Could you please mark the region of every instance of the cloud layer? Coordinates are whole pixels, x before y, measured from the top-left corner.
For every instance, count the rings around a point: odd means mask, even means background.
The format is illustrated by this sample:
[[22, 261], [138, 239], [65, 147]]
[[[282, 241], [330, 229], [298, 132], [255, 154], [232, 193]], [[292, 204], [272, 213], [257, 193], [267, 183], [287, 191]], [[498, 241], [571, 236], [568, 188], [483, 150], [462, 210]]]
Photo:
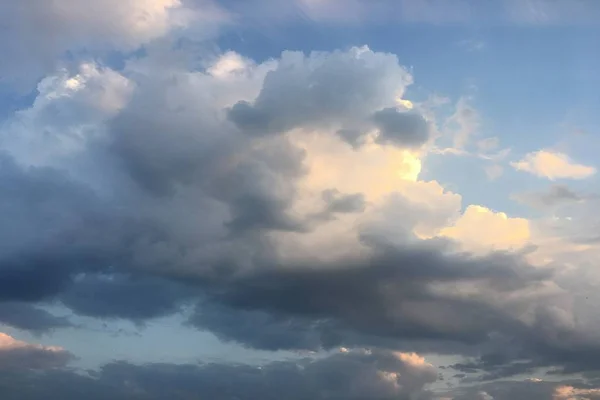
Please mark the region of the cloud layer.
[[[436, 399], [595, 398], [594, 376], [579, 381], [517, 382], [523, 375], [551, 371], [554, 377], [600, 369], [600, 326], [587, 297], [598, 298], [592, 289], [596, 279], [588, 260], [598, 255], [592, 239], [595, 227], [587, 215], [547, 221], [515, 216], [464, 200], [458, 192], [433, 179], [425, 166], [439, 139], [454, 143], [450, 153], [464, 156], [483, 123], [475, 107], [462, 96], [448, 116], [429, 104], [405, 99], [415, 78], [397, 55], [362, 46], [330, 51], [287, 51], [260, 62], [232, 51], [218, 52], [202, 40], [227, 24], [247, 24], [253, 15], [240, 2], [174, 1], [95, 2], [91, 11], [64, 0], [41, 5], [30, 1], [0, 6], [0, 21], [16, 35], [16, 40], [1, 39], [0, 46], [10, 60], [0, 71], [8, 84], [27, 92], [36, 85], [34, 101], [5, 120], [0, 129], [0, 324], [46, 338], [60, 329], [87, 329], [73, 321], [84, 316], [109, 324], [130, 321], [138, 325], [160, 317], [177, 316], [190, 328], [210, 332], [225, 342], [268, 351], [287, 350], [306, 356], [254, 365], [218, 363], [136, 365], [126, 360], [110, 362], [90, 372], [68, 369], [75, 356], [63, 348], [29, 344], [0, 333], [0, 395], [36, 399], [51, 391], [62, 398], [184, 399], [199, 395], [217, 399], [427, 400]], [[576, 163], [563, 153], [540, 149], [511, 164], [515, 169], [551, 180], [590, 178], [596, 167]], [[595, 205], [563, 185], [554, 185], [548, 192], [522, 194], [518, 199], [541, 208], [565, 203]], [[403, 17], [415, 21], [453, 21], [441, 2], [399, 2]], [[324, 12], [339, 9], [341, 2], [301, 1], [289, 6], [314, 22], [325, 18]], [[479, 140], [475, 159], [493, 161], [498, 168], [509, 150], [490, 155], [498, 139]], [[366, 6], [361, 0], [346, 3], [345, 22]], [[438, 370], [425, 359], [431, 355], [453, 360]], [[276, 19], [290, 11], [281, 3], [269, 18]], [[121, 62], [101, 61], [117, 51]], [[461, 387], [442, 388], [442, 377]], [[569, 233], [582, 227], [586, 241]]]

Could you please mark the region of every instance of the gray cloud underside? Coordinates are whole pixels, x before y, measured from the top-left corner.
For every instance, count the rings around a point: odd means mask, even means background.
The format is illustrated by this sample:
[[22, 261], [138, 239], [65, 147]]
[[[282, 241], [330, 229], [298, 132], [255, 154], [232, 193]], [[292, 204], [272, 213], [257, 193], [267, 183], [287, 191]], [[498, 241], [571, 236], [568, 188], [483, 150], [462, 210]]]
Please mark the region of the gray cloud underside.
[[45, 310], [35, 307], [28, 303], [12, 302], [0, 302], [0, 323], [14, 327], [19, 329], [26, 330], [39, 334], [60, 328], [64, 328], [74, 326], [67, 317], [53, 315]]
[[[499, 381], [477, 385], [433, 391], [426, 389], [426, 385], [439, 379], [433, 367], [416, 365], [401, 360], [389, 352], [375, 351], [370, 353], [356, 352], [335, 354], [318, 360], [283, 361], [270, 363], [261, 367], [237, 364], [158, 364], [136, 365], [125, 362], [115, 362], [102, 366], [99, 370], [80, 373], [64, 369], [3, 371], [0, 377], [0, 394], [4, 400], [46, 400], [48, 392], [64, 400], [92, 399], [139, 400], [180, 399], [201, 396], [217, 400], [291, 399], [300, 400], [438, 400], [450, 398], [456, 400], [543, 400], [552, 398], [557, 388], [562, 385], [569, 385], [581, 389], [594, 388], [593, 383], [585, 383], [580, 380], [548, 381]], [[595, 399], [599, 396], [593, 393], [584, 398]]]
[[5, 373], [0, 378], [0, 395], [7, 399], [44, 399], [49, 392], [58, 398], [66, 400], [85, 398], [92, 399], [132, 399], [149, 400], [170, 398], [179, 400], [200, 396], [217, 400], [276, 399], [308, 400], [329, 399], [360, 400], [372, 399], [385, 400], [431, 399], [431, 395], [423, 386], [436, 380], [437, 374], [431, 366], [416, 366], [400, 359], [390, 353], [376, 351], [371, 353], [357, 352], [332, 355], [318, 360], [308, 360], [297, 362], [275, 362], [261, 367], [240, 365], [216, 364], [189, 365], [157, 364], [138, 366], [122, 362], [109, 363], [89, 376], [68, 371], [55, 370], [42, 373]]

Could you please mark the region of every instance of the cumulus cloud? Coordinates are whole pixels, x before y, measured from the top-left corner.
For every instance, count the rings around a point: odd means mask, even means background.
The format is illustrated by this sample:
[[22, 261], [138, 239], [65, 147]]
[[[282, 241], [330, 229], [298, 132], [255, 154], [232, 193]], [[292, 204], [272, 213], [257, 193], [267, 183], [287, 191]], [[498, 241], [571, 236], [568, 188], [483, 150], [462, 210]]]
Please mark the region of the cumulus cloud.
[[505, 213], [499, 212], [495, 212], [485, 207], [474, 205], [469, 205], [460, 218], [453, 225], [443, 229], [440, 234], [457, 240], [466, 249], [473, 252], [477, 252], [495, 250], [505, 250], [521, 248], [528, 244], [531, 235], [530, 230], [529, 221], [523, 218], [510, 218]]
[[[502, 377], [524, 371], [514, 366], [517, 359], [531, 368], [557, 366], [574, 368], [594, 364], [600, 345], [581, 331], [581, 325], [557, 280], [558, 270], [553, 264], [540, 269], [527, 263], [526, 245], [531, 235], [529, 221], [468, 203], [437, 181], [421, 179], [426, 143], [435, 139], [435, 120], [419, 105], [403, 98], [414, 78], [395, 55], [360, 47], [328, 52], [286, 52], [261, 64], [234, 52], [190, 57], [166, 40], [133, 57], [118, 72], [98, 62], [80, 62], [77, 68], [59, 68], [40, 81], [35, 102], [8, 120], [1, 130], [0, 200], [0, 322], [39, 333], [70, 325], [33, 304], [52, 301], [79, 315], [136, 322], [176, 314], [190, 304], [188, 325], [249, 347], [271, 350], [331, 350], [342, 345], [349, 350], [297, 363], [282, 361], [258, 367], [227, 365], [154, 365], [108, 364], [91, 378], [60, 370], [21, 377], [22, 392], [34, 399], [40, 386], [68, 398], [84, 391], [112, 398], [161, 398], [199, 393], [212, 398], [269, 398], [289, 393], [299, 399], [428, 399], [431, 394], [424, 388], [438, 377], [433, 368], [409, 348], [473, 358], [453, 367]], [[76, 20], [82, 9], [56, 10], [61, 1], [42, 7], [43, 22], [61, 25], [57, 38], [78, 36], [82, 49], [92, 46], [87, 32], [104, 36], [99, 45], [132, 50], [183, 25], [195, 2], [137, 1], [114, 7], [94, 21]], [[476, 112], [463, 100], [454, 116], [456, 146], [466, 147], [480, 124]], [[21, 61], [35, 66], [75, 45], [59, 41], [46, 55], [33, 52]], [[44, 42], [33, 25], [21, 32], [27, 40]], [[48, 353], [48, 349], [7, 341], [12, 346]], [[147, 20], [138, 21], [138, 9], [148, 9]], [[498, 357], [510, 342], [510, 357]]]
[[[2, 148], [18, 161], [26, 165], [47, 166], [57, 166], [63, 158], [83, 151], [90, 141], [102, 139], [102, 122], [116, 115], [128, 102], [133, 90], [133, 83], [117, 72], [94, 63], [82, 63], [74, 72], [63, 68], [44, 78], [37, 85], [38, 93], [31, 107], [18, 111], [14, 117], [8, 121], [1, 134], [3, 142]], [[46, 131], [45, 135], [39, 134]]]
[[511, 162], [511, 166], [517, 170], [527, 172], [536, 176], [551, 180], [562, 179], [584, 179], [593, 175], [597, 172], [595, 167], [576, 163], [569, 158], [566, 154], [550, 150], [540, 150], [540, 151], [529, 153], [522, 159], [518, 161]]
[[400, 112], [390, 106], [396, 106], [396, 100], [412, 82], [412, 77], [399, 63], [395, 55], [374, 52], [364, 46], [345, 52], [322, 53], [314, 52], [307, 56], [297, 52], [284, 52], [276, 68], [267, 75], [260, 93], [253, 102], [242, 101], [234, 105], [228, 112], [229, 119], [245, 132], [257, 136], [283, 132], [295, 129], [330, 129], [339, 130], [342, 137], [353, 143], [374, 128], [379, 128], [379, 140], [394, 143], [406, 148], [422, 145], [429, 137], [428, 125], [421, 115], [411, 112]]
[[[425, 119], [414, 111], [395, 110], [397, 99], [413, 79], [394, 56], [359, 47], [342, 52], [304, 54], [286, 51], [281, 58], [258, 64], [228, 52], [194, 71], [168, 50], [155, 50], [119, 72], [89, 64], [72, 73], [62, 72], [45, 86], [33, 106], [16, 117], [30, 121], [29, 138], [34, 142], [44, 137], [42, 125], [55, 140], [73, 129], [79, 145], [31, 159], [15, 142], [6, 141], [2, 183], [5, 200], [0, 206], [6, 222], [0, 230], [4, 242], [1, 267], [1, 299], [7, 301], [57, 300], [78, 314], [104, 318], [126, 318], [137, 322], [178, 312], [184, 304], [199, 303], [188, 323], [229, 340], [260, 348], [300, 350], [371, 345], [400, 348], [419, 341], [448, 354], [490, 342], [490, 334], [500, 334], [527, 348], [530, 336], [555, 347], [544, 335], [562, 327], [556, 319], [541, 319], [541, 309], [552, 295], [552, 269], [538, 270], [528, 265], [522, 255], [493, 252], [518, 248], [527, 237], [527, 222], [482, 208], [471, 207], [461, 216], [461, 196], [444, 189], [437, 181], [420, 181], [421, 159], [416, 147], [428, 139]], [[338, 132], [356, 123], [364, 125], [364, 141], [357, 146]], [[59, 106], [76, 112], [73, 120], [47, 111]], [[465, 243], [484, 250], [479, 256], [462, 252]], [[505, 232], [503, 242], [493, 241], [491, 231]], [[491, 237], [478, 233], [484, 225]]]

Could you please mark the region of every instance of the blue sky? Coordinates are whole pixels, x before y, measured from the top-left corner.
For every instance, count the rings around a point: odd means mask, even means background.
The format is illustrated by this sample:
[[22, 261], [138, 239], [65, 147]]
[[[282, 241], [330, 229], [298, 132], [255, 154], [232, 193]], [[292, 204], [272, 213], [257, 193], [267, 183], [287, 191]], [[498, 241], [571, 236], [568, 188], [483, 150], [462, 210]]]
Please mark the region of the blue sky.
[[[10, 31], [0, 42], [0, 140], [0, 332], [0, 369], [24, 380], [0, 379], [0, 393], [14, 393], [17, 398], [42, 398], [25, 386], [45, 388], [66, 399], [95, 391], [100, 398], [275, 398], [283, 391], [294, 399], [529, 399], [580, 400], [600, 397], [600, 348], [596, 262], [600, 254], [597, 229], [600, 80], [600, 5], [592, 1], [356, 0], [130, 0], [61, 0], [45, 4], [28, 1], [0, 5], [0, 23]], [[59, 375], [65, 384], [49, 386]]]

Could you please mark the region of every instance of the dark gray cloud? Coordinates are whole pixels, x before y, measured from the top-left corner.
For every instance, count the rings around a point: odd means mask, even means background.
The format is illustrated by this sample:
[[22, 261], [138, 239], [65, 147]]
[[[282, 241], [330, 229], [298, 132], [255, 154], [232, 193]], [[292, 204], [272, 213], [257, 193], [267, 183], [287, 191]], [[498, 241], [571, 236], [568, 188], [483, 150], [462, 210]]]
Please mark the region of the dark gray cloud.
[[33, 306], [29, 303], [9, 302], [4, 302], [0, 304], [0, 323], [11, 326], [18, 329], [27, 330], [37, 334], [48, 332], [54, 329], [74, 326], [67, 317], [54, 315], [43, 309]]
[[[296, 348], [304, 343], [312, 347], [316, 342], [325, 347], [352, 344], [366, 344], [373, 336], [385, 339], [406, 340], [454, 341], [466, 344], [486, 343], [490, 334], [497, 333], [522, 339], [529, 335], [528, 328], [500, 307], [488, 304], [485, 298], [468, 300], [456, 298], [451, 294], [436, 293], [431, 284], [474, 281], [489, 288], [489, 294], [507, 295], [537, 285], [550, 277], [549, 272], [528, 267], [515, 256], [499, 254], [480, 258], [458, 255], [447, 255], [434, 245], [408, 248], [378, 247], [373, 258], [365, 260], [346, 260], [340, 264], [316, 267], [298, 266], [291, 268], [266, 268], [253, 274], [222, 284], [215, 283], [206, 290], [213, 300], [243, 311], [229, 315], [226, 308], [217, 313], [201, 306], [191, 322], [205, 329], [211, 329], [223, 337], [261, 348], [268, 348], [276, 343], [285, 342]], [[255, 319], [263, 321], [267, 335], [263, 340], [255, 335], [259, 325], [252, 325]], [[236, 333], [232, 320], [246, 321]], [[287, 329], [295, 324], [304, 325], [305, 329]], [[350, 332], [357, 332], [365, 336], [358, 337]]]
[[193, 326], [213, 333], [224, 341], [241, 343], [248, 347], [267, 350], [303, 350], [318, 351], [323, 348], [328, 349], [345, 345], [343, 341], [343, 330], [337, 327], [329, 320], [313, 320], [309, 318], [297, 317], [291, 317], [287, 315], [277, 315], [261, 310], [244, 310], [206, 302], [202, 302], [196, 306], [195, 310], [188, 322]]
[[0, 211], [4, 223], [0, 229], [0, 240], [3, 245], [0, 251], [0, 301], [36, 301], [52, 296], [66, 287], [72, 274], [83, 269], [92, 269], [102, 265], [111, 256], [126, 231], [116, 215], [112, 213], [89, 188], [74, 181], [63, 173], [51, 168], [21, 168], [5, 155], [0, 158], [0, 189], [3, 194]]
[[279, 399], [284, 395], [286, 399], [301, 400], [368, 400], [433, 400], [437, 399], [470, 400], [541, 400], [570, 398], [557, 396], [557, 389], [563, 386], [571, 387], [584, 398], [594, 399], [596, 385], [578, 379], [557, 381], [528, 380], [500, 381], [435, 391], [428, 386], [439, 379], [436, 369], [413, 354], [382, 351], [353, 350], [313, 359], [273, 362], [259, 366], [236, 364], [158, 364], [136, 365], [125, 362], [115, 362], [104, 365], [99, 370], [83, 373], [54, 367], [64, 364], [34, 363], [35, 369], [42, 368], [44, 371], [26, 372], [33, 367], [4, 369], [0, 375], [0, 394], [2, 398], [34, 400], [45, 399], [49, 392], [64, 400], [85, 398], [96, 399], [122, 399], [155, 400], [167, 398], [184, 399], [201, 396], [221, 400]]
[[376, 140], [382, 143], [389, 143], [403, 147], [415, 148], [421, 146], [429, 139], [430, 133], [429, 125], [422, 115], [411, 111], [401, 111], [395, 108], [386, 108], [375, 113], [372, 118], [379, 130], [379, 134]]
[[385, 400], [431, 399], [431, 394], [425, 386], [438, 378], [434, 367], [423, 363], [417, 358], [376, 351], [354, 351], [354, 352], [335, 354], [324, 358], [312, 360], [274, 362], [260, 367], [243, 365], [213, 364], [190, 365], [156, 364], [138, 366], [122, 362], [107, 364], [91, 376], [65, 371], [53, 371], [43, 374], [4, 374], [0, 379], [0, 395], [11, 400], [13, 393], [20, 393], [16, 398], [35, 400], [45, 398], [49, 392], [64, 400], [78, 399], [82, 396], [93, 399], [132, 399], [149, 400], [169, 398], [184, 399], [201, 396], [217, 400], [279, 399], [282, 395], [291, 400], [327, 400], [331, 399], [358, 400], [372, 399]]
[[107, 274], [88, 274], [76, 278], [71, 286], [60, 295], [59, 299], [74, 312], [78, 314], [102, 318], [123, 318], [139, 322], [156, 317], [173, 314], [180, 310], [185, 301], [193, 297], [194, 292], [191, 288], [179, 283], [152, 277], [105, 273]]

